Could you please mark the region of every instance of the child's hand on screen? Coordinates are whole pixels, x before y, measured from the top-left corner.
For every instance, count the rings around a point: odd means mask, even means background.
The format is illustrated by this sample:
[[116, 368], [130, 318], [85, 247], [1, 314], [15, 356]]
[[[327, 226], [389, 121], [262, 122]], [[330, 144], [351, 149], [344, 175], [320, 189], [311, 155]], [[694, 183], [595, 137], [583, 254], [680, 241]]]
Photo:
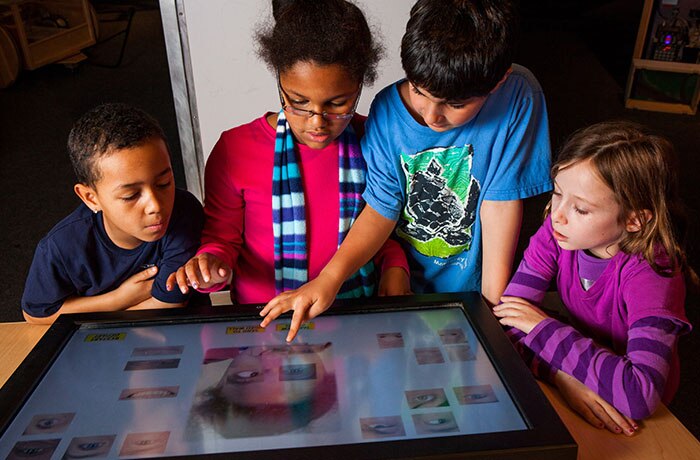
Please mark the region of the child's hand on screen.
[[500, 318], [499, 322], [503, 325], [513, 327], [520, 330], [527, 335], [535, 326], [548, 317], [543, 311], [529, 302], [521, 298], [517, 297], [504, 296], [500, 299], [502, 303], [493, 307], [492, 311], [496, 316]]
[[176, 284], [183, 293], [187, 292], [190, 285], [196, 289], [206, 289], [214, 285], [228, 281], [231, 273], [231, 269], [227, 264], [217, 257], [208, 253], [200, 253], [192, 258], [183, 266], [169, 276], [166, 282], [166, 288], [170, 291], [174, 289]]
[[303, 322], [307, 321], [319, 315], [329, 308], [343, 283], [338, 282], [322, 272], [318, 277], [297, 289], [281, 293], [265, 305], [259, 315], [265, 317], [261, 323], [261, 327], [265, 327], [282, 314], [290, 310], [294, 310], [286, 341], [291, 342], [295, 337]]

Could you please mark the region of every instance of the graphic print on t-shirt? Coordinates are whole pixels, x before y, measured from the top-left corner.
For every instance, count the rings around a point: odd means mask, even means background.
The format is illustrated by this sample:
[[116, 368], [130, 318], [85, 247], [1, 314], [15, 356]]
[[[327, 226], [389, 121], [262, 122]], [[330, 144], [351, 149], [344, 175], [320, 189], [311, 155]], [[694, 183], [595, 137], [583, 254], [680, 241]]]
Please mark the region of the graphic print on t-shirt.
[[480, 192], [480, 184], [471, 174], [473, 154], [473, 148], [470, 144], [463, 147], [436, 147], [411, 155], [401, 153], [401, 165], [406, 178], [406, 204], [403, 210], [401, 222], [397, 230], [397, 234], [411, 244], [417, 251], [426, 256], [444, 258], [469, 250], [472, 239], [472, 228], [475, 221], [477, 205]]

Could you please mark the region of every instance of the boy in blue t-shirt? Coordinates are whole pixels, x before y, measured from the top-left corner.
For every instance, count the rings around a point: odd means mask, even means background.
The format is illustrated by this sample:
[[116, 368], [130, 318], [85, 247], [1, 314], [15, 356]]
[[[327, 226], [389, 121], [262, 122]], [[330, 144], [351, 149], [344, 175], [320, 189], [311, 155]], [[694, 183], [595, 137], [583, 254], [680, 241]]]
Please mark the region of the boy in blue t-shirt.
[[339, 250], [317, 278], [299, 289], [278, 295], [261, 311], [263, 327], [286, 310], [295, 310], [287, 340], [292, 340], [301, 322], [326, 311], [345, 278], [365, 262], [394, 231], [407, 252], [414, 292], [435, 292], [480, 291], [489, 304], [496, 304], [509, 280], [522, 218], [522, 199], [552, 190], [549, 172], [551, 157], [545, 101], [539, 84], [528, 70], [513, 63], [517, 17], [512, 2], [501, 0], [419, 0], [412, 8], [401, 48], [401, 58], [406, 77], [381, 91], [373, 101], [362, 142], [362, 150], [368, 165], [367, 185], [363, 197], [368, 205], [357, 219]]
[[68, 142], [70, 158], [78, 180], [74, 190], [84, 203], [55, 226], [38, 244], [26, 282], [22, 302], [23, 315], [31, 323], [51, 323], [62, 313], [71, 313], [176, 307], [186, 304], [187, 296], [178, 291], [169, 291], [165, 284], [168, 276], [193, 256], [198, 248], [203, 219], [202, 207], [198, 200], [188, 192], [175, 189], [174, 178], [164, 134], [156, 120], [141, 110], [122, 104], [104, 104], [83, 115], [72, 128]]

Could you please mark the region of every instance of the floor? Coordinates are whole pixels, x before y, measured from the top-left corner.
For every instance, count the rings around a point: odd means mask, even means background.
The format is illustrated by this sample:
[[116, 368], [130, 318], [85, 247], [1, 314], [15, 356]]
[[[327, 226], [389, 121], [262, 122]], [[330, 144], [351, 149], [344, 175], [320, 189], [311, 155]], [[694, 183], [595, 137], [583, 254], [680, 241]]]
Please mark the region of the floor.
[[[1, 186], [0, 217], [3, 223], [0, 232], [0, 271], [1, 287], [0, 321], [21, 321], [19, 305], [25, 278], [36, 243], [58, 221], [79, 203], [72, 190], [74, 178], [66, 153], [65, 142], [72, 122], [85, 111], [101, 102], [120, 101], [140, 106], [160, 120], [169, 140], [178, 185], [184, 188], [184, 178], [165, 51], [157, 0], [121, 1], [136, 8], [122, 63], [114, 68], [104, 67], [118, 60], [122, 36], [97, 45], [89, 51], [90, 60], [73, 69], [55, 65], [22, 74], [13, 86], [0, 91], [0, 181]], [[557, 1], [523, 0], [523, 31], [517, 62], [529, 67], [539, 79], [547, 97], [552, 143], [555, 150], [574, 129], [607, 119], [628, 119], [643, 123], [668, 136], [676, 145], [681, 164], [678, 174], [685, 200], [694, 216], [700, 206], [700, 188], [696, 179], [695, 154], [700, 143], [699, 117], [627, 110], [623, 104], [623, 93], [641, 10], [641, 2], [634, 0]], [[693, 332], [681, 340], [680, 346], [683, 369], [681, 389], [670, 409], [696, 437], [700, 435], [700, 407], [694, 396], [700, 392], [700, 367], [698, 333]], [[545, 197], [528, 200], [521, 238], [520, 252], [540, 223]], [[687, 312], [692, 322], [698, 325], [698, 293], [688, 295]], [[699, 268], [698, 238], [692, 238], [690, 261]], [[121, 24], [100, 22], [106, 37], [112, 31], [118, 31]]]

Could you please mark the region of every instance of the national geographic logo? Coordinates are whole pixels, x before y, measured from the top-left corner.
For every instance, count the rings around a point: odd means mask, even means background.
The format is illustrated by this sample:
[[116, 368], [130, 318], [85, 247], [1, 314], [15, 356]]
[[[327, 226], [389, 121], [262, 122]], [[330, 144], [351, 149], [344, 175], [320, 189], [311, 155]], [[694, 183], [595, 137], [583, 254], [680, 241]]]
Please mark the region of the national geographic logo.
[[91, 334], [87, 335], [84, 341], [87, 342], [94, 342], [115, 341], [119, 341], [124, 340], [126, 336], [126, 332], [119, 332], [121, 333], [98, 334]]

